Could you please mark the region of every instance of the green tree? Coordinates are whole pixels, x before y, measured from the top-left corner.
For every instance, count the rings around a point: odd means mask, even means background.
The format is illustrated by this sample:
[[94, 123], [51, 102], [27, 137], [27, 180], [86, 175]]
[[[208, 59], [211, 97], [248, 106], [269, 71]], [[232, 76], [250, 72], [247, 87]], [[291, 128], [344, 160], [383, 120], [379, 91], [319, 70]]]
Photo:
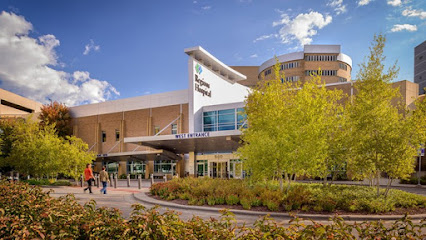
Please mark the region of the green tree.
[[15, 171], [40, 177], [47, 176], [54, 177], [58, 174], [63, 174], [75, 178], [83, 171], [86, 164], [92, 162], [95, 158], [95, 153], [87, 152], [88, 146], [81, 139], [74, 137], [68, 137], [65, 139], [56, 135], [56, 131], [53, 125], [47, 125], [41, 128], [38, 123], [28, 120], [18, 120], [13, 123], [7, 139], [11, 144], [10, 151], [6, 157], [2, 160], [2, 165], [12, 167]]
[[392, 88], [391, 81], [396, 78], [399, 70], [395, 63], [384, 73], [384, 63], [385, 58], [383, 51], [386, 39], [384, 35], [374, 36], [373, 45], [370, 48], [370, 54], [364, 63], [360, 64], [360, 69], [354, 86], [357, 94], [348, 106], [348, 118], [349, 122], [348, 131], [350, 131], [350, 156], [348, 165], [354, 177], [361, 179], [368, 178], [376, 180], [377, 194], [380, 195], [379, 186], [379, 179], [384, 171], [389, 177], [388, 188], [394, 178], [407, 178], [414, 170], [414, 158], [420, 142], [416, 138], [416, 134], [412, 125], [415, 122], [414, 117], [411, 121], [410, 113], [402, 103], [398, 88]]
[[303, 84], [296, 82], [286, 82], [284, 77], [279, 70], [279, 64], [275, 64], [273, 80], [262, 81], [249, 95], [246, 100], [245, 110], [249, 124], [249, 128], [243, 130], [242, 139], [244, 143], [238, 150], [239, 153], [251, 175], [256, 180], [274, 178], [279, 180], [281, 189], [283, 189], [283, 179], [286, 179], [289, 188], [292, 176], [306, 175], [326, 177], [330, 170], [330, 166], [333, 165], [329, 156], [330, 151], [327, 140], [334, 137], [329, 131], [337, 129], [340, 109], [338, 102], [342, 96], [341, 91], [333, 90], [327, 90], [320, 76], [313, 76]]
[[74, 136], [67, 136], [66, 140], [63, 143], [64, 148], [62, 152], [62, 159], [63, 164], [62, 169], [62, 173], [63, 173], [72, 178], [77, 179], [84, 170], [87, 164], [95, 160], [96, 156], [95, 152], [88, 152], [88, 145], [81, 139]]
[[57, 132], [58, 136], [65, 138], [67, 136], [71, 135], [71, 117], [69, 112], [69, 108], [64, 104], [54, 101], [49, 104], [43, 105], [41, 109], [41, 112], [38, 118], [40, 119], [40, 125], [44, 127], [45, 126], [54, 124]]

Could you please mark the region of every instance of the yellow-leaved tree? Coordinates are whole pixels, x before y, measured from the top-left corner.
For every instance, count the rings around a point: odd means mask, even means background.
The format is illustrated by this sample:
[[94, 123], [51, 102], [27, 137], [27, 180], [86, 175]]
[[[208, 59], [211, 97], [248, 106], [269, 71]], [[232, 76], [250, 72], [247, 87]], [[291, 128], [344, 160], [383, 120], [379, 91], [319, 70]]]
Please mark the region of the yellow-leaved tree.
[[355, 178], [362, 179], [366, 178], [375, 179], [377, 190], [377, 195], [380, 196], [380, 179], [385, 172], [388, 177], [388, 190], [394, 178], [408, 178], [414, 170], [415, 157], [421, 143], [416, 128], [425, 117], [420, 110], [414, 116], [401, 100], [399, 89], [392, 87], [392, 81], [397, 77], [399, 69], [395, 62], [385, 73], [384, 66], [384, 49], [386, 39], [384, 35], [378, 35], [374, 39], [369, 54], [364, 63], [360, 64], [360, 69], [354, 86], [357, 93], [353, 100], [348, 106], [347, 111], [349, 124], [347, 129], [350, 133], [350, 155], [348, 163], [348, 167]]
[[248, 129], [243, 129], [242, 140], [243, 144], [238, 150], [239, 155], [244, 161], [244, 165], [251, 177], [256, 180], [279, 179], [281, 191], [283, 188], [283, 180], [287, 181], [287, 191], [293, 177], [302, 175], [326, 177], [336, 163], [336, 158], [331, 156], [332, 150], [329, 145], [330, 140], [335, 139], [340, 131], [342, 107], [338, 104], [343, 92], [336, 90], [327, 90], [321, 79], [321, 71], [303, 82], [287, 82], [277, 60], [272, 79], [261, 81], [257, 87], [251, 91], [246, 100], [245, 111], [249, 125]]

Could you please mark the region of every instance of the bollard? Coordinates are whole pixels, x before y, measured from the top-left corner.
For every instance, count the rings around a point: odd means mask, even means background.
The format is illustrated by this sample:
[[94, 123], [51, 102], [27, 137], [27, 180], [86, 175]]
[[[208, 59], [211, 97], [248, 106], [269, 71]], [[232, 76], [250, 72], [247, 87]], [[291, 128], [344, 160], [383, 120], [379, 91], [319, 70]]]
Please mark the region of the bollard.
[[167, 182], [167, 176], [165, 175], [163, 176], [164, 182]]
[[110, 174], [110, 187], [113, 187], [113, 181], [114, 177], [113, 179], [113, 174]]
[[97, 188], [99, 188], [100, 184], [100, 176], [98, 173], [96, 176]]
[[30, 175], [27, 175], [27, 180], [30, 180]]
[[82, 188], [83, 186], [83, 175], [81, 175], [80, 178], [80, 184]]
[[140, 174], [138, 176], [138, 189], [141, 189], [142, 183], [142, 178]]
[[151, 174], [151, 187], [154, 183], [154, 176], [155, 175]]
[[127, 177], [127, 187], [130, 187], [130, 174], [128, 174]]
[[19, 179], [19, 172], [17, 172], [16, 175], [16, 180], [18, 183]]
[[117, 188], [117, 174], [114, 174], [114, 188]]

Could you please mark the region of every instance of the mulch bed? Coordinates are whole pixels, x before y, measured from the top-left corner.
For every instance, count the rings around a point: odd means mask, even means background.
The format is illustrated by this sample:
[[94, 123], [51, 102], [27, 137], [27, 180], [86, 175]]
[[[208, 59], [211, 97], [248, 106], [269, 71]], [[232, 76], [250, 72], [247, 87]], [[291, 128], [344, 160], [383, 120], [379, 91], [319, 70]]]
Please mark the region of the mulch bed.
[[[350, 212], [338, 210], [331, 212], [321, 211], [323, 212], [309, 211], [287, 211], [282, 207], [279, 208], [279, 211], [270, 211], [267, 207], [263, 206], [259, 206], [257, 207], [253, 207], [247, 211], [262, 212], [275, 212], [279, 213], [308, 214], [321, 214], [328, 215], [332, 214], [343, 215], [361, 215], [359, 214], [366, 215], [404, 215], [406, 214], [411, 215], [422, 214], [426, 214], [426, 208], [411, 208], [409, 209], [399, 208], [394, 211], [390, 212], [380, 213], [374, 213], [362, 211], [360, 212]], [[163, 199], [159, 196], [150, 194], [152, 193], [147, 192], [146, 195], [157, 200], [183, 205], [189, 205], [187, 200], [177, 199], [169, 201]], [[205, 204], [201, 206], [207, 207], [212, 207], [220, 209], [224, 209], [247, 210], [240, 205], [209, 205]], [[191, 205], [194, 206], [199, 206], [201, 205]]]

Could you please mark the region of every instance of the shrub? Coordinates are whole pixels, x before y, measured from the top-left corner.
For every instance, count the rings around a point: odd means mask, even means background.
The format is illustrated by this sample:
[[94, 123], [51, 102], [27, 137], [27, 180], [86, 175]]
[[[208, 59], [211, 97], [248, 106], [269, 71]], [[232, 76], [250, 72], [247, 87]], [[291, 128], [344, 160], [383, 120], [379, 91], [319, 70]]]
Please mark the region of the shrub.
[[207, 196], [207, 204], [211, 206], [216, 204], [216, 200], [213, 196], [209, 196], [208, 198]]
[[281, 205], [285, 211], [298, 210], [307, 211], [312, 210], [321, 212], [323, 211], [332, 212], [336, 211], [381, 213], [386, 212], [393, 211], [398, 208], [414, 209], [419, 208], [425, 208], [426, 200], [424, 196], [417, 195], [394, 189], [390, 190], [387, 197], [377, 197], [375, 189], [370, 187], [362, 186], [313, 184], [293, 183], [290, 188], [287, 194], [280, 191], [278, 183], [273, 181], [253, 184], [243, 180], [229, 179], [231, 180], [203, 178], [202, 179], [192, 178], [186, 178], [184, 179], [177, 179], [164, 183], [156, 183], [151, 188], [151, 193], [159, 196], [165, 199], [174, 199], [176, 196], [182, 199], [190, 200], [190, 196], [197, 199], [192, 199], [189, 204], [199, 205], [203, 202], [212, 205], [221, 205], [226, 204], [231, 205], [240, 204], [246, 209], [253, 207], [262, 205], [271, 210], [274, 209], [278, 210]]
[[225, 198], [221, 196], [218, 197], [217, 198], [216, 196], [215, 201], [217, 205], [221, 205], [225, 204]]
[[72, 184], [67, 180], [63, 180], [45, 179], [38, 179], [40, 180], [34, 179], [30, 179], [28, 180], [23, 180], [23, 182], [25, 182], [31, 185], [36, 185], [40, 186], [44, 185], [57, 186], [71, 186]]
[[101, 208], [97, 207], [95, 202], [91, 201], [83, 205], [78, 204], [73, 195], [68, 195], [57, 199], [51, 197], [39, 187], [34, 187], [24, 183], [16, 183], [0, 182], [0, 239], [140, 239], [221, 239], [225, 240], [236, 239], [372, 239], [425, 239], [424, 231], [426, 220], [423, 220], [419, 223], [413, 223], [409, 218], [405, 217], [393, 223], [369, 222], [350, 224], [339, 218], [333, 218], [331, 224], [316, 223], [306, 224], [302, 223], [296, 218], [290, 222], [288, 226], [281, 226], [270, 218], [266, 216], [256, 221], [252, 226], [248, 227], [239, 225], [231, 212], [223, 211], [220, 219], [214, 219], [204, 220], [195, 216], [187, 221], [182, 220], [174, 211], [159, 212], [156, 207], [147, 210], [143, 205], [135, 204], [129, 221], [125, 220], [117, 209]]
[[229, 205], [237, 205], [239, 203], [239, 199], [237, 195], [231, 194], [232, 195], [228, 195], [226, 198], [226, 203]]
[[240, 201], [240, 202], [243, 208], [248, 210], [251, 209], [252, 205], [250, 204], [252, 204], [252, 200], [249, 199], [244, 197], [245, 198], [241, 198]]

